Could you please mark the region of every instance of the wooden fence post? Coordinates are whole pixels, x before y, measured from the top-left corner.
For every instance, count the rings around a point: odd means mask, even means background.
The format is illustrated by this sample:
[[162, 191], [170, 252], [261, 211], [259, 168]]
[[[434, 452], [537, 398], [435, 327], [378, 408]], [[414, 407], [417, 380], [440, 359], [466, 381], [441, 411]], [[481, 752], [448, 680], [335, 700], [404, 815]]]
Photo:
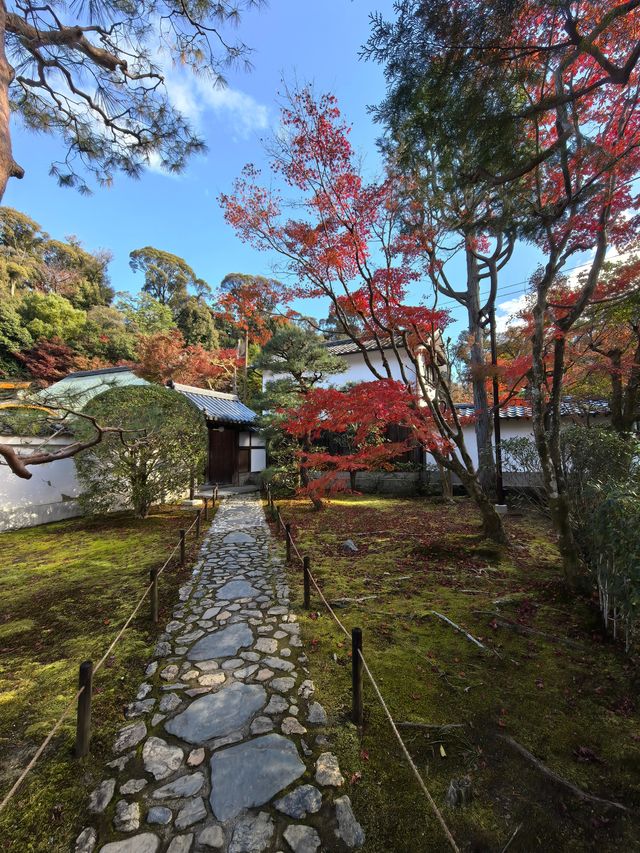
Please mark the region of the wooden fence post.
[[286, 548], [286, 559], [287, 563], [291, 563], [291, 524], [286, 522], [285, 526]]
[[151, 612], [151, 616], [152, 622], [157, 624], [158, 620], [158, 575], [159, 569], [155, 568], [150, 570], [150, 574], [151, 592], [150, 596]]
[[204, 514], [205, 522], [208, 522], [209, 518], [209, 505], [208, 501], [209, 501], [208, 497], [203, 497], [204, 505]]
[[363, 679], [362, 660], [360, 656], [362, 649], [362, 629], [353, 627], [352, 632], [352, 720], [357, 726], [362, 726], [363, 722]]
[[304, 609], [309, 611], [310, 607], [310, 557], [306, 555], [303, 559], [303, 573], [304, 595]]
[[91, 660], [80, 663], [78, 687], [84, 687], [83, 691], [78, 698], [77, 713], [76, 741], [75, 744], [75, 757], [80, 758], [85, 757], [89, 752], [91, 732], [91, 710], [92, 690], [93, 664]]
[[201, 534], [201, 509], [198, 509], [197, 512], [195, 530], [196, 539], [199, 539]]
[[179, 532], [180, 536], [180, 562], [181, 566], [184, 566], [186, 561], [186, 530], [181, 528]]

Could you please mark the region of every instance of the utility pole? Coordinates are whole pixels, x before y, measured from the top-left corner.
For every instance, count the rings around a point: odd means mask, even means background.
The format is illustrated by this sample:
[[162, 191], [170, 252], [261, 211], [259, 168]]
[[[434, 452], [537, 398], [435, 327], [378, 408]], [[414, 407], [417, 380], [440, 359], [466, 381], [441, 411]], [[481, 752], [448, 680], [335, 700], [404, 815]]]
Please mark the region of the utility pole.
[[489, 312], [491, 351], [494, 430], [495, 467], [496, 473], [496, 495], [497, 505], [505, 506], [505, 495], [503, 481], [502, 462], [501, 439], [500, 408], [499, 389], [497, 373], [497, 353], [495, 307], [492, 305]]
[[244, 348], [244, 402], [246, 403], [248, 399], [248, 378], [249, 356], [249, 332], [248, 327], [245, 329]]

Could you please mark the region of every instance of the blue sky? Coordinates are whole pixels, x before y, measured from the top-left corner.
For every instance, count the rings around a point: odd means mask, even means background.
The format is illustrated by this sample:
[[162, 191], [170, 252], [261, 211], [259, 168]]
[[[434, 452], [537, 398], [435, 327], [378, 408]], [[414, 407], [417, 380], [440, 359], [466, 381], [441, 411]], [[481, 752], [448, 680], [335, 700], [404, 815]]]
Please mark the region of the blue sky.
[[[14, 158], [27, 170], [23, 181], [10, 180], [3, 204], [23, 210], [57, 238], [75, 234], [88, 249], [108, 248], [114, 256], [109, 272], [116, 290], [139, 290], [143, 280], [128, 268], [129, 251], [150, 244], [184, 257], [197, 273], [215, 287], [228, 272], [270, 274], [273, 259], [242, 244], [224, 221], [217, 202], [218, 193], [228, 190], [245, 163], [266, 164], [261, 142], [278, 120], [277, 94], [284, 81], [314, 84], [316, 91], [334, 91], [346, 118], [353, 124], [352, 142], [363, 153], [366, 170], [376, 171], [378, 158], [374, 142], [380, 131], [367, 112], [367, 105], [379, 101], [385, 89], [381, 67], [358, 59], [358, 50], [369, 34], [369, 12], [374, 9], [392, 16], [392, 0], [271, 0], [269, 8], [246, 14], [238, 33], [254, 50], [254, 70], [249, 75], [240, 71], [229, 74], [229, 89], [217, 91], [190, 76], [173, 74], [171, 83], [173, 100], [183, 105], [209, 146], [208, 154], [193, 159], [184, 174], [175, 177], [148, 170], [138, 182], [118, 174], [112, 189], [99, 189], [89, 198], [59, 187], [48, 175], [49, 164], [64, 152], [54, 137], [30, 135], [14, 123]], [[502, 287], [505, 302], [524, 289], [523, 283], [537, 265], [534, 250], [522, 247], [503, 274]], [[314, 313], [321, 314], [320, 306], [314, 306]], [[453, 315], [462, 317], [460, 308]]]

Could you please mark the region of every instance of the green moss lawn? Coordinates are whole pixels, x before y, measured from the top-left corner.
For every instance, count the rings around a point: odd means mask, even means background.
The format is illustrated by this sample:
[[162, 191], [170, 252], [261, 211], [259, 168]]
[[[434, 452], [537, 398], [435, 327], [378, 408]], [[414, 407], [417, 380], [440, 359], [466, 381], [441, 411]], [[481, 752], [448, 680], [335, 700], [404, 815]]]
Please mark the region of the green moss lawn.
[[[141, 522], [124, 513], [102, 518], [74, 520], [0, 534], [0, 800], [77, 689], [78, 665], [83, 659], [98, 661], [130, 613], [148, 582], [149, 569], [162, 564], [178, 539], [178, 528], [190, 526], [194, 513], [165, 506]], [[71, 756], [75, 734], [75, 713], [67, 722], [0, 817], [0, 849], [10, 851], [68, 851], [82, 825], [88, 792], [103, 776], [104, 761], [110, 760], [114, 732], [125, 723], [124, 708], [134, 697], [157, 632], [149, 621], [149, 609], [146, 603], [94, 681], [92, 754], [81, 762]], [[160, 625], [165, 623], [177, 598], [177, 589], [188, 570], [171, 567], [161, 576]], [[196, 548], [191, 535], [190, 550]]]
[[[332, 499], [326, 509], [316, 513], [304, 499], [280, 503], [302, 553], [311, 555], [313, 569], [330, 600], [376, 596], [359, 602], [343, 602], [338, 612], [348, 628], [362, 626], [365, 654], [397, 722], [420, 724], [401, 727], [406, 743], [463, 851], [614, 851], [640, 849], [640, 723], [638, 658], [624, 653], [602, 634], [594, 603], [565, 593], [558, 557], [543, 520], [522, 517], [507, 519], [512, 546], [501, 551], [480, 539], [474, 506], [462, 499], [451, 505], [425, 501], [356, 496]], [[309, 615], [302, 613], [302, 577], [298, 563], [290, 568], [292, 599], [299, 611], [313, 678], [333, 724], [330, 734], [347, 781], [346, 789], [367, 832], [366, 853], [412, 853], [450, 849], [405, 763], [381, 709], [365, 679], [366, 719], [362, 738], [348, 720], [350, 704], [350, 646], [315, 595]], [[624, 804], [629, 812], [583, 800], [542, 773], [503, 739], [510, 736], [556, 773], [588, 793]], [[469, 776], [474, 800], [465, 808], [450, 808], [443, 804], [450, 781]], [[486, 653], [428, 611], [435, 610], [458, 623], [488, 647]], [[339, 544], [349, 537], [360, 547], [356, 556], [343, 556]]]

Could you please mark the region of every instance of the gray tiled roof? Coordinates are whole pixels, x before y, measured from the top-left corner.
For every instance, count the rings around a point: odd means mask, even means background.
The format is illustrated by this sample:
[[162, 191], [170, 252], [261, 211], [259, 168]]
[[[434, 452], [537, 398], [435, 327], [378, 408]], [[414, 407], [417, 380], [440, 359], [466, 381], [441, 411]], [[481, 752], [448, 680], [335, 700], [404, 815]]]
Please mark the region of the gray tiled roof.
[[82, 371], [77, 371], [67, 374], [66, 379], [71, 378], [93, 376], [111, 375], [112, 374], [126, 372], [133, 372], [133, 367], [131, 366], [121, 365], [119, 366]]
[[[344, 340], [330, 341], [326, 342], [325, 346], [335, 355], [345, 355], [349, 354], [360, 353], [363, 348], [368, 351], [378, 350], [378, 343], [375, 339], [363, 340], [359, 344], [350, 339], [342, 339]], [[380, 343], [384, 349], [391, 348], [391, 337], [380, 338]], [[402, 346], [401, 342], [397, 340], [397, 345]]]
[[256, 413], [241, 402], [236, 395], [219, 392], [176, 383], [169, 385], [186, 396], [196, 407], [202, 411], [207, 419], [226, 423], [243, 424], [251, 424], [257, 417]]
[[[606, 415], [610, 414], [609, 404], [606, 400], [578, 401], [566, 399], [561, 402], [561, 417], [574, 416], [585, 416]], [[500, 419], [530, 419], [532, 415], [532, 409], [530, 405], [512, 405], [500, 408]], [[473, 417], [476, 409], [472, 403], [461, 403], [456, 405], [456, 409], [460, 417]]]

